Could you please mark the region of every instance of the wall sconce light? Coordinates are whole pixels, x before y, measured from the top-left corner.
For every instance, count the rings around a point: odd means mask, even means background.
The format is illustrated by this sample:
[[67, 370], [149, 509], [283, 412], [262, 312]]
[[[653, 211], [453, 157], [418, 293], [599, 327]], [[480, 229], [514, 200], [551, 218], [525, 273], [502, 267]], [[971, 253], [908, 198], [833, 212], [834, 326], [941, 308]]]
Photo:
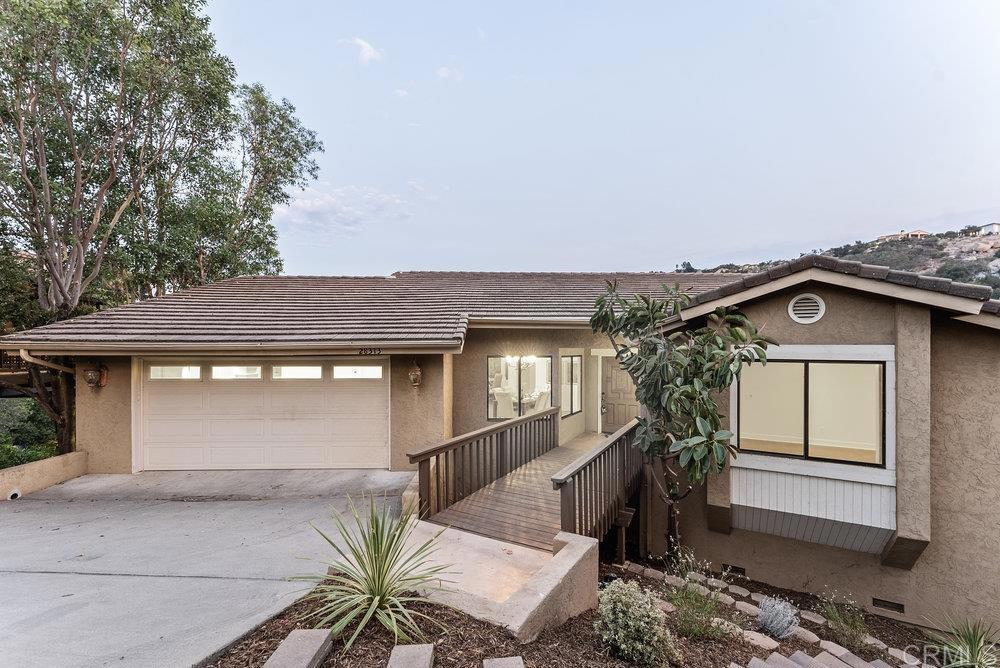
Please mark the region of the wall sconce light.
[[413, 387], [420, 387], [422, 380], [422, 371], [416, 360], [414, 360], [413, 365], [408, 374], [409, 381]]
[[99, 365], [98, 367], [85, 369], [83, 372], [83, 376], [86, 383], [91, 389], [96, 389], [105, 387], [107, 385], [108, 369], [103, 365]]

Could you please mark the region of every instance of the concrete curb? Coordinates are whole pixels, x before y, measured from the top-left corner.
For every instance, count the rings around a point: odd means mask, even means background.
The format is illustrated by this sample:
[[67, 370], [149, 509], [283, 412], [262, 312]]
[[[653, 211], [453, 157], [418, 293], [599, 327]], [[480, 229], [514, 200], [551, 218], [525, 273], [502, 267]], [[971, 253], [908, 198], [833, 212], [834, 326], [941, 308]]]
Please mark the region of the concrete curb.
[[30, 493], [35, 492], [80, 476], [87, 472], [87, 453], [83, 451], [76, 451], [17, 466], [0, 469], [0, 501], [11, 500], [12, 494], [16, 493], [17, 498]]

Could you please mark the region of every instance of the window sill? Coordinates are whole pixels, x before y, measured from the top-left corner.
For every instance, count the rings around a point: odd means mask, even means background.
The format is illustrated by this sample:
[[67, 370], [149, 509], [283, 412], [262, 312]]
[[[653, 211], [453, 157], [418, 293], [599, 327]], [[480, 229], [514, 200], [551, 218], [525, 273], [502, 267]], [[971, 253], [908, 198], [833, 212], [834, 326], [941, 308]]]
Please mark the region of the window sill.
[[583, 409], [577, 411], [563, 415], [561, 415], [561, 419], [565, 419], [579, 415], [583, 413]]
[[732, 459], [731, 466], [735, 468], [753, 469], [836, 480], [844, 480], [893, 487], [897, 484], [895, 470], [821, 461], [798, 459], [744, 452]]

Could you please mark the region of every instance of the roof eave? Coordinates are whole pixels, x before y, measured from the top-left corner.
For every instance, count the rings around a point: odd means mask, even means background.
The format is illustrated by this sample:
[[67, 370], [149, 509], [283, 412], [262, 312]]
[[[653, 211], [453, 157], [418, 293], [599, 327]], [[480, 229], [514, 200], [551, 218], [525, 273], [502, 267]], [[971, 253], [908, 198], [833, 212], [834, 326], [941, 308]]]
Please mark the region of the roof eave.
[[343, 344], [319, 343], [298, 344], [285, 342], [261, 343], [218, 343], [214, 344], [170, 343], [80, 342], [30, 341], [0, 341], [0, 349], [12, 351], [27, 350], [37, 355], [96, 356], [126, 356], [145, 355], [180, 356], [194, 355], [245, 356], [254, 354], [259, 356], [344, 355], [378, 354], [382, 355], [403, 354], [438, 354], [461, 353], [465, 338], [457, 340], [423, 341], [354, 341]]

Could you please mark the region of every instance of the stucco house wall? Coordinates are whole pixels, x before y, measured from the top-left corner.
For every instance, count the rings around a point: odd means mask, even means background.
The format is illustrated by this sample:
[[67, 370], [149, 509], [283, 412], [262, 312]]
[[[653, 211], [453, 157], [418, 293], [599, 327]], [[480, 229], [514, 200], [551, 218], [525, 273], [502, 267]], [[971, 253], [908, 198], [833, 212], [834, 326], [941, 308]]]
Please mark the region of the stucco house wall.
[[[87, 473], [132, 473], [132, 365], [130, 357], [103, 357], [78, 364], [76, 382], [76, 450], [87, 452]], [[101, 364], [108, 368], [107, 385], [99, 390], [88, 387], [82, 375], [84, 369]]]
[[[943, 315], [933, 316], [928, 308], [836, 289], [811, 287], [790, 291], [744, 307], [744, 312], [781, 344], [893, 344], [897, 346], [897, 535], [915, 541], [930, 541], [910, 570], [883, 565], [883, 557], [735, 529], [729, 535], [718, 532], [720, 511], [729, 500], [728, 470], [687, 499], [682, 508], [682, 541], [719, 568], [724, 564], [743, 567], [749, 577], [792, 589], [820, 592], [827, 586], [850, 594], [871, 610], [873, 597], [905, 604], [905, 616], [878, 608], [877, 613], [925, 625], [951, 614], [984, 617], [1000, 624], [1000, 580], [1000, 537], [995, 510], [1000, 500], [1000, 415], [1000, 332], [958, 322]], [[801, 292], [818, 293], [827, 303], [827, 315], [814, 325], [797, 325], [786, 314], [788, 299]]]

